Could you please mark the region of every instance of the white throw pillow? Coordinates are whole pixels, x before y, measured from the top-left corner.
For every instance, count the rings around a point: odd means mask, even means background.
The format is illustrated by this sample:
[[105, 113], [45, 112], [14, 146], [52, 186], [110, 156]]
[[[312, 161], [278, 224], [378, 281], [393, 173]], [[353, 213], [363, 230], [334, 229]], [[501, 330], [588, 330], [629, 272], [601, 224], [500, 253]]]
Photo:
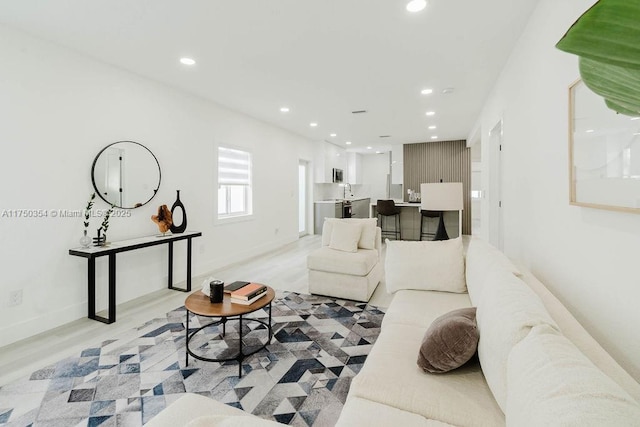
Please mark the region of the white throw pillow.
[[477, 306], [485, 283], [489, 273], [498, 269], [508, 271], [519, 277], [522, 276], [520, 272], [505, 254], [487, 242], [477, 237], [472, 237], [469, 242], [466, 257], [466, 262], [465, 273], [468, 292], [473, 305]]
[[392, 294], [401, 289], [430, 290], [462, 293], [466, 291], [464, 272], [463, 244], [461, 237], [449, 240], [439, 241], [394, 241], [386, 240], [386, 253], [385, 266], [387, 291]]
[[489, 274], [477, 308], [476, 319], [480, 335], [478, 346], [478, 355], [484, 376], [500, 408], [505, 412], [507, 391], [507, 358], [512, 348], [525, 337], [534, 326], [547, 324], [559, 329], [546, 310], [543, 303], [533, 290], [510, 272], [502, 270], [497, 270]]
[[352, 218], [350, 219], [346, 219], [347, 222], [352, 222], [360, 224], [362, 228], [362, 233], [358, 245], [359, 248], [366, 249], [376, 249], [375, 241], [376, 237], [377, 218]]
[[521, 342], [514, 346], [508, 358], [507, 371], [507, 384], [506, 425], [515, 427], [562, 426], [598, 427], [605, 426], [640, 426], [640, 405], [617, 384], [600, 370], [566, 338], [549, 326], [543, 325], [534, 328]]
[[341, 222], [360, 224], [362, 228], [362, 232], [358, 244], [358, 248], [367, 249], [375, 249], [376, 232], [377, 222], [377, 218], [347, 218], [343, 219], [335, 218], [326, 218], [323, 225], [322, 244], [324, 246], [329, 246], [330, 244], [331, 236], [334, 223]]
[[362, 227], [360, 224], [343, 222], [337, 222], [333, 224], [329, 247], [332, 249], [348, 252], [357, 252], [359, 242], [362, 231]]

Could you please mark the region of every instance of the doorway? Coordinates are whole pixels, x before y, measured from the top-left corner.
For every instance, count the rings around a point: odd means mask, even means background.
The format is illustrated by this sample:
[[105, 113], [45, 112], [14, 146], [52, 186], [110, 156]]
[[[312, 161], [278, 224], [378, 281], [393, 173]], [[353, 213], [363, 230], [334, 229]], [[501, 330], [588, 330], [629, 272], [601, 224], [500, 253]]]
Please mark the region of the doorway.
[[503, 230], [503, 212], [502, 189], [502, 152], [504, 148], [503, 129], [503, 123], [501, 119], [491, 130], [489, 136], [490, 157], [489, 168], [490, 183], [489, 190], [489, 242], [498, 249], [503, 250], [504, 243]]
[[308, 192], [308, 174], [309, 166], [307, 161], [303, 160], [299, 160], [298, 189], [298, 208], [299, 212], [298, 217], [298, 224], [299, 237], [309, 234], [308, 219], [308, 203], [309, 199]]

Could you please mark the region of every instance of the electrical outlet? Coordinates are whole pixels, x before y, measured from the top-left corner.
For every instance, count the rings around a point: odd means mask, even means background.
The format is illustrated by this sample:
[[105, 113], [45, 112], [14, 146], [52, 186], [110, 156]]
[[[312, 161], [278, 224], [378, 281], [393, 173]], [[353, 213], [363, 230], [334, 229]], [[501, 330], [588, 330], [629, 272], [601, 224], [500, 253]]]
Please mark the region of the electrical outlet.
[[22, 304], [23, 296], [23, 291], [24, 290], [21, 289], [10, 292], [9, 297], [9, 306], [18, 306], [18, 305]]

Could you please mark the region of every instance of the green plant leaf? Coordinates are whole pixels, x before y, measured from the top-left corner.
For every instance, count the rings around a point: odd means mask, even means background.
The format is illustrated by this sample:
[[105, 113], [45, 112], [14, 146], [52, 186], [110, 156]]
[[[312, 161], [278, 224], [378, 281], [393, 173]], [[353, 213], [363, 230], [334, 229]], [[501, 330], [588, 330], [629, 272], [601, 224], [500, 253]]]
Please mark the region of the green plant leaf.
[[597, 94], [603, 97], [608, 107], [619, 113], [631, 116], [640, 116], [640, 70], [625, 68], [581, 57], [579, 63], [580, 74], [587, 87]]
[[635, 112], [627, 109], [619, 105], [612, 101], [608, 100], [605, 99], [605, 103], [609, 109], [610, 109], [618, 113], [629, 116], [638, 116], [638, 113]]
[[558, 49], [586, 58], [619, 66], [640, 70], [640, 0], [600, 0], [579, 18], [556, 45]]

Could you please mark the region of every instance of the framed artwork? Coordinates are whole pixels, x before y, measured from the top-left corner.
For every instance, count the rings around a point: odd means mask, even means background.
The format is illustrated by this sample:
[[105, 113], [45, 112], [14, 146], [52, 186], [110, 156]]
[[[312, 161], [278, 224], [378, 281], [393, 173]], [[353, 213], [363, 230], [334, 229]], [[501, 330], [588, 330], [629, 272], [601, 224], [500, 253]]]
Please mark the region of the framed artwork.
[[577, 206], [640, 213], [640, 117], [632, 117], [616, 113], [608, 108], [602, 98], [591, 91], [581, 79], [570, 85], [569, 92], [570, 105], [569, 132], [570, 204]]

